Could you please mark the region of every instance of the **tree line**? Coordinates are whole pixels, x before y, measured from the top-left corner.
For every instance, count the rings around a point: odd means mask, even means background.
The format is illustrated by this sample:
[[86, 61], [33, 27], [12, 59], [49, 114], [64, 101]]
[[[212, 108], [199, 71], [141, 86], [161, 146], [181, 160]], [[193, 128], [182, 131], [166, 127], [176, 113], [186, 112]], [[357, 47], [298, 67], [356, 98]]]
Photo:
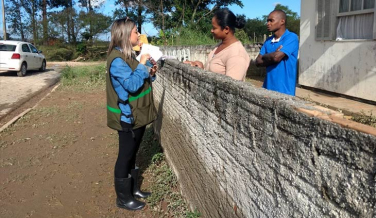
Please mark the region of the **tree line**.
[[[242, 0], [127, 0], [116, 0], [115, 3], [116, 8], [113, 12], [112, 16], [105, 15], [100, 10], [106, 0], [6, 0], [6, 6], [5, 6], [7, 30], [11, 38], [26, 41], [31, 41], [38, 45], [42, 44], [46, 45], [57, 40], [63, 42], [75, 45], [82, 41], [91, 42], [101, 34], [109, 33], [111, 23], [115, 19], [126, 17], [133, 19], [137, 23], [138, 31], [141, 32], [142, 26], [146, 23], [152, 23], [156, 29], [160, 31], [159, 37], [166, 42], [168, 37], [172, 35], [177, 35], [185, 29], [206, 34], [210, 38], [211, 19], [215, 10], [222, 7], [227, 7], [231, 5], [236, 5], [243, 7]], [[260, 36], [264, 34], [269, 34], [266, 29], [266, 22], [267, 14], [260, 18], [246, 19], [246, 25], [244, 29], [245, 34], [252, 42], [256, 35]], [[287, 14], [287, 28], [299, 34], [299, 25], [300, 19], [297, 13], [290, 10], [287, 6], [277, 5], [275, 9], [283, 9]], [[237, 15], [245, 18], [252, 15]]]

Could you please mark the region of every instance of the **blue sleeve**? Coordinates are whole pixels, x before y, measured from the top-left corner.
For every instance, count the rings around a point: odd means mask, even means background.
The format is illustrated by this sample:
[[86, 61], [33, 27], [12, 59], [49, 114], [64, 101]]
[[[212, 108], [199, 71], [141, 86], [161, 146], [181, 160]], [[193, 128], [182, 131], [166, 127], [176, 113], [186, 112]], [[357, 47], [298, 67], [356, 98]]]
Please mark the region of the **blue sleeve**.
[[123, 88], [129, 92], [132, 93], [136, 92], [144, 83], [144, 79], [148, 78], [149, 74], [146, 68], [143, 64], [138, 64], [137, 68], [133, 71], [132, 70], [125, 61], [120, 58], [115, 58], [111, 64], [110, 68], [111, 76], [120, 83]]
[[153, 74], [155, 75], [150, 77], [152, 82], [154, 82], [156, 79], [156, 74]]
[[261, 49], [259, 54], [261, 55], [265, 55], [266, 53], [265, 44], [264, 44]]
[[288, 56], [290, 57], [292, 54], [297, 52], [299, 48], [299, 43], [297, 35], [293, 34], [291, 34], [290, 37], [286, 37], [286, 41], [285, 39], [282, 43], [283, 46], [281, 50], [280, 51], [284, 53]]

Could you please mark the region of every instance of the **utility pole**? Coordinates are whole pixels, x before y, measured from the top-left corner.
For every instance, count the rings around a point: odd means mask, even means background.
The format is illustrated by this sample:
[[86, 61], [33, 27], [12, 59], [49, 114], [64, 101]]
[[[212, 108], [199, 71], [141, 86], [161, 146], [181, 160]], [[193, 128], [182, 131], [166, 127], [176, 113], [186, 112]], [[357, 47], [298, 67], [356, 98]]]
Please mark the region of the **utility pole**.
[[7, 40], [6, 33], [6, 28], [5, 13], [5, 9], [4, 0], [2, 0], [2, 5], [3, 11], [2, 9], [3, 21], [3, 28], [4, 40]]

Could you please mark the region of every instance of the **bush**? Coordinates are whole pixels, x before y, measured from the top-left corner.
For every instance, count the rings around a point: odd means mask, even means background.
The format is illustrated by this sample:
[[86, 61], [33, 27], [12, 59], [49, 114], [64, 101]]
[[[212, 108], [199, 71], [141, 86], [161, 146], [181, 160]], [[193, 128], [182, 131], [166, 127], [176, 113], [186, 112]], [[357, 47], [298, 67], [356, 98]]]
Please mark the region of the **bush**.
[[247, 33], [242, 29], [237, 29], [235, 33], [236, 38], [241, 41], [243, 45], [247, 44], [251, 44], [251, 42]]
[[94, 46], [87, 48], [87, 52], [85, 56], [86, 59], [88, 60], [97, 61], [102, 60], [106, 60], [107, 54], [108, 45], [107, 47], [103, 46], [98, 47]]
[[151, 43], [157, 45], [166, 45], [170, 46], [181, 45], [179, 46], [186, 45], [212, 45], [217, 43], [217, 41], [212, 37], [210, 32], [206, 33], [204, 33], [188, 27], [187, 27], [176, 30], [175, 30], [171, 32], [166, 32], [163, 37], [163, 34], [160, 34], [160, 37], [154, 38], [153, 37]]
[[72, 60], [75, 56], [74, 50], [73, 50], [69, 48], [58, 48], [54, 47], [48, 48], [49, 47], [44, 47], [43, 53], [45, 56], [47, 61], [67, 61]]
[[79, 54], [86, 54], [87, 52], [87, 48], [86, 44], [82, 43], [81, 43], [77, 45], [76, 50]]
[[[160, 33], [160, 36], [156, 38], [151, 38], [151, 43], [157, 45], [180, 46], [189, 45], [187, 46], [196, 45], [211, 45], [216, 44], [220, 41], [214, 39], [209, 30], [208, 32], [203, 32], [198, 30], [193, 27], [182, 27], [184, 28], [177, 29], [171, 32]], [[241, 29], [236, 29], [235, 36], [244, 44], [250, 44], [249, 37], [245, 31]]]
[[370, 115], [368, 115], [363, 111], [360, 112], [362, 113], [354, 115], [351, 119], [352, 120], [356, 122], [371, 126], [376, 128], [376, 115], [375, 117], [372, 113], [372, 111], [370, 111]]

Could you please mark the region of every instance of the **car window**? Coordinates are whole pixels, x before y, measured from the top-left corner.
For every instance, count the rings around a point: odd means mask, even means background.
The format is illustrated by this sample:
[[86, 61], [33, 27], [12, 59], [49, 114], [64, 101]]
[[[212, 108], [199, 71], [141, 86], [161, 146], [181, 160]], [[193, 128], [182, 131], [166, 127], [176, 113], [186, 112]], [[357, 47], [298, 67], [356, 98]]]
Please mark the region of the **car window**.
[[15, 51], [16, 47], [16, 45], [2, 44], [0, 44], [0, 51]]
[[22, 51], [25, 52], [31, 52], [29, 46], [26, 44], [22, 44]]
[[38, 53], [38, 51], [33, 45], [29, 44], [30, 47], [33, 53]]

